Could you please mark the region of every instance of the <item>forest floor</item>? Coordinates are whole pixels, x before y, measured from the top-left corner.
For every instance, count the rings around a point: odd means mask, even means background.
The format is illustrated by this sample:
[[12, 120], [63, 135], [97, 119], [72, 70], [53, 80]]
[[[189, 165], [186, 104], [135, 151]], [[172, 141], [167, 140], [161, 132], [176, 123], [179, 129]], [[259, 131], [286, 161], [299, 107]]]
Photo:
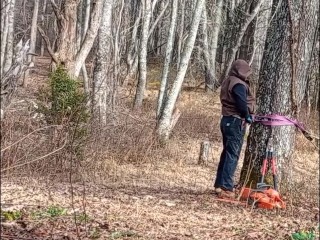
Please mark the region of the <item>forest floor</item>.
[[[181, 117], [176, 126], [169, 145], [162, 149], [147, 148], [148, 154], [143, 161], [130, 162], [132, 149], [124, 153], [106, 150], [102, 163], [95, 170], [94, 174], [87, 174], [84, 181], [68, 181], [67, 176], [53, 178], [49, 173], [35, 177], [25, 177], [24, 173], [12, 175], [3, 175], [1, 179], [1, 208], [2, 212], [1, 239], [151, 239], [166, 239], [170, 240], [195, 239], [290, 239], [291, 234], [297, 231], [314, 231], [319, 238], [319, 155], [317, 149], [297, 132], [297, 146], [292, 158], [294, 165], [295, 188], [286, 197], [288, 206], [286, 210], [274, 211], [246, 208], [217, 201], [212, 192], [212, 185], [221, 150], [221, 140], [219, 126], [220, 107], [218, 95], [204, 93], [203, 89], [191, 89], [186, 85], [179, 100], [178, 106], [182, 113]], [[149, 71], [148, 79], [150, 83], [147, 91], [143, 113], [131, 113], [124, 118], [144, 119], [144, 124], [134, 125], [135, 131], [139, 131], [154, 123], [154, 115], [157, 89], [157, 83], [151, 79], [159, 79], [160, 70], [155, 68]], [[47, 61], [39, 59], [36, 70], [30, 75], [30, 84], [27, 90], [22, 90], [17, 102], [24, 98], [35, 99], [34, 95], [40, 85], [44, 85], [47, 78]], [[207, 166], [197, 165], [200, 143], [208, 137], [213, 143], [211, 156]], [[236, 175], [237, 180], [243, 157], [242, 152]], [[133, 93], [127, 95], [129, 104]], [[314, 122], [310, 122], [310, 127], [315, 126]], [[27, 107], [19, 111], [28, 111]], [[16, 111], [12, 105], [12, 112]], [[127, 130], [127, 134], [134, 134]], [[134, 148], [134, 144], [127, 147]], [[137, 153], [136, 158], [142, 156]], [[124, 134], [122, 138], [129, 137]], [[141, 144], [146, 144], [137, 140]]]

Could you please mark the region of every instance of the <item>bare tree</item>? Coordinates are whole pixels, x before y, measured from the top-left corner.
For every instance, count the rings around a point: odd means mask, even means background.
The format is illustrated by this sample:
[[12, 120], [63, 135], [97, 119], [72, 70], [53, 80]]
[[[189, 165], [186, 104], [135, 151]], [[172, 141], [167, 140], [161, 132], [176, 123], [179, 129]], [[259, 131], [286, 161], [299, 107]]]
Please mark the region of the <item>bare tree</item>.
[[217, 79], [216, 74], [216, 59], [218, 44], [218, 39], [221, 26], [222, 22], [222, 11], [224, 0], [217, 0], [216, 2], [214, 14], [213, 23], [214, 24], [212, 33], [211, 44], [211, 50], [210, 54], [211, 60], [211, 70], [214, 75], [214, 78]]
[[107, 112], [110, 108], [112, 103], [112, 80], [110, 72], [111, 64], [111, 59], [112, 33], [112, 18], [113, 0], [105, 0], [103, 7], [103, 14], [98, 36], [98, 48], [95, 66], [94, 73], [94, 107], [96, 112], [100, 119], [100, 123], [104, 125], [107, 124]]
[[151, 17], [151, 2], [147, 0], [142, 0], [144, 12], [143, 21], [141, 36], [139, 54], [139, 77], [136, 92], [134, 103], [134, 107], [139, 109], [142, 105], [143, 100], [144, 96], [144, 92], [146, 87], [147, 79], [146, 80], [147, 74], [147, 49], [150, 19]]
[[[45, 23], [45, 15], [47, 7], [47, 0], [45, 0], [43, 1], [42, 12], [40, 18], [42, 23]], [[45, 44], [43, 38], [41, 38], [40, 53], [41, 56], [45, 55], [44, 54]]]
[[181, 58], [181, 53], [183, 48], [184, 34], [185, 15], [185, 0], [181, 0], [181, 4], [180, 2], [181, 8], [181, 14], [179, 24], [178, 36], [177, 51], [177, 67], [178, 69], [180, 64]]
[[170, 64], [172, 59], [173, 48], [174, 44], [174, 39], [177, 20], [178, 0], [173, 0], [172, 3], [171, 7], [172, 11], [171, 16], [170, 26], [166, 49], [166, 55], [162, 72], [161, 82], [158, 99], [157, 112], [157, 118], [159, 118], [162, 111], [163, 111], [163, 107], [165, 102], [167, 98], [168, 84], [168, 76], [170, 68]]
[[1, 62], [1, 67], [0, 76], [9, 70], [12, 64], [14, 40], [14, 18], [15, 0], [7, 0], [3, 2], [1, 12], [1, 54], [0, 58]]
[[203, 10], [203, 18], [201, 26], [202, 34], [202, 36], [200, 35], [202, 43], [202, 51], [204, 60], [205, 80], [205, 90], [208, 92], [214, 90], [215, 80], [214, 78], [215, 76], [212, 65], [211, 61], [209, 48], [208, 31], [208, 26], [207, 11], [205, 7]]
[[30, 68], [30, 62], [28, 62], [28, 55], [30, 47], [29, 41], [28, 39], [24, 44], [21, 39], [15, 47], [14, 52], [14, 56], [12, 60], [12, 63], [10, 67], [1, 77], [1, 121], [5, 114], [6, 109], [9, 105], [18, 87], [18, 81], [24, 73], [29, 66]]
[[99, 28], [101, 17], [102, 8], [103, 0], [94, 0], [91, 15], [91, 20], [87, 32], [80, 48], [77, 52], [76, 43], [76, 32], [77, 12], [77, 8], [80, 1], [78, 0], [65, 0], [60, 9], [54, 1], [55, 0], [50, 0], [55, 13], [58, 23], [58, 27], [59, 31], [58, 35], [57, 44], [56, 42], [57, 47], [56, 51], [54, 51], [49, 39], [42, 28], [38, 26], [39, 31], [42, 36], [46, 42], [48, 51], [53, 60], [55, 64], [60, 64], [64, 66], [68, 71], [70, 75], [77, 77], [91, 49]]
[[193, 15], [192, 21], [188, 38], [186, 42], [177, 74], [176, 78], [166, 100], [164, 104], [163, 110], [160, 114], [160, 118], [158, 119], [157, 128], [157, 132], [160, 142], [166, 142], [169, 138], [172, 129], [177, 118], [173, 116], [174, 108], [187, 70], [189, 61], [194, 45], [198, 30], [199, 25], [201, 18], [201, 14], [202, 14], [205, 1], [203, 0], [197, 0], [195, 8]]
[[[140, 25], [142, 10], [140, 6], [140, 4], [136, 3], [136, 5], [133, 1], [133, 4], [135, 4], [135, 7], [131, 14], [131, 18], [135, 19], [132, 28], [130, 41], [126, 59], [127, 68], [127, 72], [124, 80], [122, 84], [125, 87], [128, 82], [131, 77], [132, 78], [135, 73], [138, 66], [138, 54], [137, 56], [138, 49], [138, 45], [139, 41], [138, 36], [138, 29]], [[137, 7], [138, 9], [139, 13], [136, 13]]]
[[[33, 14], [32, 19], [31, 27], [30, 42], [30, 52], [35, 53], [36, 48], [37, 34], [38, 13], [39, 11], [39, 0], [34, 0]], [[27, 78], [28, 80], [29, 74], [29, 70], [27, 69], [24, 75], [23, 84], [24, 87], [26, 87], [28, 83]], [[29, 58], [29, 62], [33, 62], [33, 58], [35, 58], [31, 55], [29, 55], [28, 58]]]

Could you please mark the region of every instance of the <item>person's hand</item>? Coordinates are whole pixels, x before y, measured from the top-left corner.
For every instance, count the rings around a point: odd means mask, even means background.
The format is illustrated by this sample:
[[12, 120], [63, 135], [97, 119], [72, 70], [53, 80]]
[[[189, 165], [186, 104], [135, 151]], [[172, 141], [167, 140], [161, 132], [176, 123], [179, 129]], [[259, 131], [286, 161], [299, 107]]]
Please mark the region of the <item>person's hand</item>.
[[253, 119], [251, 115], [249, 115], [245, 118], [245, 122], [249, 124], [251, 124], [253, 121]]

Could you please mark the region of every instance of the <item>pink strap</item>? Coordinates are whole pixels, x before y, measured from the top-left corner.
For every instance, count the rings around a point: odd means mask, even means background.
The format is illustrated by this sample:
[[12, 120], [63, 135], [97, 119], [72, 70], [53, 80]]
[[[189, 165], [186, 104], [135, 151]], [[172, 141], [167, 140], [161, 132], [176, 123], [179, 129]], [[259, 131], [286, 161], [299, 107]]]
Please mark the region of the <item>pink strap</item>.
[[271, 114], [269, 115], [253, 115], [253, 118], [254, 122], [259, 122], [264, 125], [269, 126], [294, 126], [301, 130], [304, 135], [305, 135], [307, 139], [312, 140], [312, 139], [309, 133], [307, 132], [306, 131], [304, 125], [296, 120], [283, 116], [275, 114]]

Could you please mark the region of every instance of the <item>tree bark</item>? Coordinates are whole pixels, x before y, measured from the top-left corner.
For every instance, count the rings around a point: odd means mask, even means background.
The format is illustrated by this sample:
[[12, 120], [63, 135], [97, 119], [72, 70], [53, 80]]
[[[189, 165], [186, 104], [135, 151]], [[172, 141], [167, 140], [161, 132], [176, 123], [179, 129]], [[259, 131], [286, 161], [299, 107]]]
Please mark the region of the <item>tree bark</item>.
[[168, 84], [168, 75], [169, 73], [172, 56], [174, 41], [176, 25], [177, 20], [178, 0], [173, 0], [172, 2], [171, 9], [172, 9], [170, 25], [169, 32], [166, 49], [166, 56], [164, 62], [163, 70], [162, 73], [161, 82], [158, 99], [157, 112], [157, 119], [159, 119], [161, 114], [162, 113], [164, 104], [167, 98]]
[[6, 1], [4, 1], [3, 6], [1, 10], [1, 35], [0, 33], [1, 41], [1, 45], [0, 52], [1, 50], [0, 63], [1, 69], [0, 74], [1, 78], [4, 73], [5, 73], [4, 68], [5, 60], [6, 48], [8, 35], [9, 27], [9, 23], [8, 25], [9, 19], [10, 11], [12, 11], [10, 2], [12, 1], [8, 0]]
[[216, 2], [215, 9], [215, 13], [213, 21], [214, 26], [212, 31], [211, 48], [210, 59], [211, 57], [211, 70], [214, 75], [214, 79], [217, 79], [216, 72], [216, 60], [218, 44], [218, 39], [221, 26], [222, 16], [222, 9], [224, 1], [225, 0], [217, 0]]
[[167, 1], [166, 5], [162, 7], [160, 14], [159, 14], [154, 22], [150, 28], [148, 34], [148, 39], [151, 36], [159, 22], [163, 16], [169, 4], [169, 1]]
[[205, 82], [205, 90], [206, 92], [210, 92], [214, 90], [215, 81], [214, 77], [214, 73], [212, 70], [211, 59], [209, 53], [208, 34], [208, 32], [207, 25], [208, 27], [207, 11], [205, 7], [203, 10], [203, 20], [201, 26], [202, 34], [201, 38], [202, 42], [202, 53], [204, 62]]
[[99, 28], [100, 24], [103, 0], [94, 0], [91, 15], [91, 20], [87, 31], [79, 51], [77, 51], [76, 34], [77, 26], [77, 7], [81, 0], [65, 0], [62, 4], [60, 9], [53, 0], [51, 0], [51, 3], [56, 16], [59, 30], [56, 45], [57, 49], [52, 48], [49, 38], [42, 29], [38, 26], [40, 34], [46, 42], [48, 51], [54, 62], [59, 65], [63, 65], [71, 76], [78, 77], [79, 73], [91, 49]]
[[111, 64], [111, 56], [112, 34], [112, 12], [113, 0], [105, 0], [103, 7], [103, 13], [102, 18], [101, 25], [99, 29], [98, 40], [98, 47], [94, 73], [94, 108], [100, 122], [103, 125], [107, 124], [107, 117], [108, 109], [110, 109], [112, 102], [112, 80], [110, 72]]
[[180, 22], [179, 27], [178, 39], [177, 50], [177, 71], [178, 69], [180, 64], [181, 58], [181, 54], [183, 46], [184, 38], [183, 40], [184, 31], [185, 13], [185, 0], [181, 0], [181, 18], [179, 22]]
[[[36, 42], [37, 40], [37, 24], [38, 20], [39, 4], [39, 0], [34, 0], [34, 5], [32, 21], [31, 25], [30, 44], [30, 51], [31, 53], [35, 53]], [[27, 69], [24, 75], [23, 83], [23, 87], [26, 87], [28, 83], [29, 71], [29, 69]], [[31, 62], [33, 62], [34, 57], [31, 55], [28, 56], [28, 61]]]
[[139, 24], [141, 19], [141, 13], [142, 15], [141, 7], [139, 7], [139, 12], [137, 17], [135, 16], [137, 12], [133, 11], [131, 12], [133, 12], [131, 17], [136, 19], [135, 20], [133, 26], [132, 33], [131, 31], [131, 36], [129, 48], [127, 54], [126, 62], [127, 66], [127, 73], [122, 83], [122, 86], [126, 86], [129, 80], [135, 73], [138, 65], [137, 62], [138, 62], [137, 51], [139, 39], [137, 39], [138, 33]]
[[3, 26], [5, 27], [4, 38], [4, 43], [1, 42], [1, 46], [3, 43], [5, 47], [1, 50], [6, 53], [2, 56], [4, 61], [0, 67], [3, 68], [3, 73], [7, 72], [10, 68], [12, 64], [13, 55], [14, 37], [14, 14], [15, 4], [16, 0], [11, 0], [7, 3], [8, 5], [7, 16], [5, 16], [7, 19], [7, 26]]
[[[41, 22], [44, 23], [45, 21], [45, 17], [44, 17], [46, 12], [47, 4], [47, 0], [44, 0], [43, 3], [43, 5], [41, 17]], [[43, 39], [41, 38], [40, 54], [40, 56], [43, 56], [44, 54], [45, 44]]]
[[102, 12], [103, 4], [104, 0], [96, 0], [92, 8], [90, 24], [87, 30], [81, 47], [75, 57], [75, 61], [74, 74], [76, 78], [79, 75], [81, 68], [85, 62], [86, 59], [92, 47], [100, 26]]
[[201, 141], [200, 148], [198, 163], [199, 165], [203, 165], [207, 166], [208, 164], [208, 162], [211, 150], [211, 146], [212, 146], [209, 140], [206, 140], [202, 142]]
[[0, 93], [1, 99], [1, 113], [3, 118], [4, 116], [6, 111], [6, 107], [10, 104], [13, 97], [16, 92], [18, 85], [18, 81], [30, 64], [28, 61], [28, 54], [30, 46], [29, 43], [30, 40], [28, 40], [23, 44], [21, 39], [20, 42], [15, 46], [14, 53], [14, 57], [10, 69], [1, 76], [1, 95]]
[[[254, 34], [254, 50], [253, 55], [250, 62], [251, 67], [253, 71], [252, 75], [253, 83], [254, 90], [257, 84], [257, 80], [259, 77], [259, 73], [261, 65], [264, 50], [267, 31], [268, 28], [271, 11], [272, 4], [272, 0], [268, 1], [264, 1], [261, 6], [261, 10], [257, 17]], [[256, 92], [255, 89], [254, 92]]]
[[144, 4], [144, 19], [142, 27], [141, 37], [140, 41], [139, 58], [139, 76], [135, 97], [134, 104], [134, 108], [139, 109], [137, 108], [141, 108], [143, 102], [144, 96], [144, 92], [146, 87], [147, 79], [146, 80], [147, 74], [147, 55], [148, 37], [149, 27], [151, 16], [151, 2], [148, 0], [143, 0]]
[[203, 11], [205, 0], [198, 0], [196, 4], [190, 28], [190, 32], [187, 40], [185, 46], [181, 60], [176, 78], [173, 84], [172, 88], [164, 105], [163, 112], [158, 122], [157, 127], [157, 134], [161, 143], [166, 143], [169, 138], [172, 128], [171, 122], [173, 118], [173, 113], [176, 102], [181, 89], [182, 85], [188, 66], [189, 61], [194, 45], [198, 30], [199, 24], [201, 19], [201, 15]]

